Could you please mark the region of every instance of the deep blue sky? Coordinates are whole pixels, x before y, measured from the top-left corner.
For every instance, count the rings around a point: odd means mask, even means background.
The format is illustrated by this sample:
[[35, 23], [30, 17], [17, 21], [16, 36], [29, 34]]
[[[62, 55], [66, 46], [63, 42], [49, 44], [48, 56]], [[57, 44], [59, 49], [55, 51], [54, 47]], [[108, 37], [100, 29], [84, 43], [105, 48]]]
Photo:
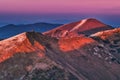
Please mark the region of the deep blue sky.
[[28, 15], [24, 14], [26, 15], [20, 14], [0, 14], [0, 26], [6, 25], [9, 24], [25, 24], [32, 23], [41, 22], [56, 23], [63, 23], [63, 24], [71, 22], [78, 21], [85, 18], [95, 18], [103, 22], [104, 23], [117, 27], [118, 26], [120, 26], [120, 15], [111, 15], [107, 14], [109, 15], [99, 14], [65, 14], [62, 13], [58, 14], [38, 14], [40, 15], [36, 14], [32, 15]]

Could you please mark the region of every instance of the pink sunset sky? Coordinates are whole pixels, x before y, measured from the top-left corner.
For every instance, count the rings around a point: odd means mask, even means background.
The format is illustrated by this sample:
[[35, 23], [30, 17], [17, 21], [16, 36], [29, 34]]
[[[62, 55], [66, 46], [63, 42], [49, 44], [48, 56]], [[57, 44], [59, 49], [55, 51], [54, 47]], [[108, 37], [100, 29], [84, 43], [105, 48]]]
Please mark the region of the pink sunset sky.
[[0, 0], [0, 13], [11, 13], [32, 14], [49, 13], [90, 13], [105, 14], [109, 13], [114, 14], [120, 14], [120, 0]]
[[57, 23], [67, 23], [77, 21], [86, 18], [95, 18], [100, 20], [108, 24], [112, 25], [119, 26], [120, 22], [120, 0], [0, 0], [0, 27], [1, 25], [12, 24], [23, 24], [39, 22]]

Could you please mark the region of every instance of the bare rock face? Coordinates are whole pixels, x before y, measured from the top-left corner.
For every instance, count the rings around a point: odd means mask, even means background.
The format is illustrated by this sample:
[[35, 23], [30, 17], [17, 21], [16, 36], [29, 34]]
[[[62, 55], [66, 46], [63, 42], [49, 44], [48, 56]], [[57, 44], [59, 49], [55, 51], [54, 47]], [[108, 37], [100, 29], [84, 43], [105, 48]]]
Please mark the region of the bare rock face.
[[80, 21], [67, 24], [61, 26], [52, 30], [45, 32], [43, 33], [46, 35], [59, 38], [62, 37], [67, 37], [65, 36], [69, 37], [72, 37], [84, 35], [88, 35], [96, 33], [96, 32], [105, 30], [112, 29], [112, 27], [105, 24], [95, 19], [91, 18], [87, 19], [84, 19]]
[[[7, 39], [0, 41], [0, 80], [120, 80], [120, 53], [120, 28], [116, 29], [107, 30], [96, 33], [89, 36], [82, 35], [78, 35], [71, 37], [59, 37], [59, 39], [44, 35], [40, 33], [34, 32], [25, 32]], [[74, 27], [74, 30], [71, 26], [66, 28], [75, 31], [80, 30], [78, 31], [83, 30], [82, 28], [79, 30], [80, 27]], [[85, 20], [78, 26], [83, 25], [87, 22], [87, 20]], [[98, 24], [98, 20], [94, 25], [97, 23], [100, 27], [101, 25], [102, 24]], [[93, 23], [92, 22], [89, 24], [89, 21], [88, 23], [89, 25]], [[87, 28], [84, 29], [87, 30]], [[95, 22], [93, 19], [92, 20]], [[64, 32], [65, 28], [63, 31]]]

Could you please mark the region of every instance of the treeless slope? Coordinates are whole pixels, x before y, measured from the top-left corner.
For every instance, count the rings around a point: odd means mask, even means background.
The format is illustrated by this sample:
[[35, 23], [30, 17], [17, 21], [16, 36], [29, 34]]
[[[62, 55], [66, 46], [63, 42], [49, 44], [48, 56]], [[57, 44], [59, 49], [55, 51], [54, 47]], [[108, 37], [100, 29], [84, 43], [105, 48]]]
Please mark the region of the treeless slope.
[[45, 36], [39, 33], [33, 32], [26, 32], [21, 34], [20, 34], [16, 36], [6, 39], [7, 40], [0, 41], [0, 80], [51, 80], [49, 79], [58, 80], [69, 80], [74, 78], [75, 76], [68, 72], [62, 67], [58, 65], [53, 61], [52, 61], [47, 57], [45, 56], [46, 52], [46, 48], [50, 49], [51, 44], [52, 42], [56, 43], [56, 39], [48, 37]]
[[[0, 41], [0, 62], [1, 62], [11, 57], [13, 54], [18, 53], [29, 53], [33, 52], [40, 53], [38, 54], [42, 56], [44, 51], [45, 51], [44, 46], [37, 41], [31, 36], [29, 32], [26, 33], [23, 33], [13, 37], [9, 38], [5, 40]], [[35, 33], [36, 34], [42, 35], [43, 34]], [[29, 37], [30, 35], [31, 37]]]
[[[120, 59], [119, 61], [120, 56], [118, 57], [117, 57], [111, 53], [109, 47], [108, 47], [104, 45], [108, 45], [106, 43], [102, 43], [98, 41], [91, 38], [83, 37], [75, 37], [71, 38], [60, 38], [59, 41], [59, 47], [60, 51], [55, 49], [54, 48], [52, 53], [50, 50], [46, 50], [49, 52], [45, 53], [53, 60], [60, 64], [67, 70], [73, 74], [77, 77], [77, 80], [119, 80], [120, 78], [119, 73], [120, 75], [120, 68], [119, 70], [120, 64]], [[120, 37], [117, 37], [117, 36], [113, 38], [119, 38], [120, 40]], [[117, 34], [119, 33], [114, 32]]]
[[88, 44], [95, 43], [95, 40], [91, 39], [93, 38], [83, 37], [75, 37], [71, 38], [70, 39], [68, 38], [61, 38], [59, 41], [59, 46], [60, 50], [67, 52], [70, 51], [76, 50], [83, 47], [84, 46]]
[[[99, 37], [102, 39], [106, 39], [110, 38], [113, 39], [113, 37], [118, 37], [119, 36], [120, 32], [120, 28], [114, 28], [116, 29], [109, 30], [98, 32], [90, 36], [94, 36]], [[114, 36], [117, 35], [118, 35], [118, 36]]]
[[103, 44], [104, 44], [105, 47], [108, 48], [109, 52], [113, 54], [111, 55], [113, 55], [118, 59], [113, 59], [115, 60], [119, 61], [117, 62], [120, 63], [120, 53], [119, 55], [120, 51], [120, 28], [115, 28], [117, 29], [103, 31], [101, 32], [99, 32], [95, 34], [91, 35], [91, 37], [92, 37], [96, 40]]
[[82, 34], [89, 35], [95, 33], [99, 31], [110, 29], [111, 29], [113, 28], [95, 19], [89, 18], [90, 19], [85, 19], [80, 21], [67, 24], [61, 26], [49, 31], [43, 33], [46, 35], [59, 38], [60, 37], [70, 36], [68, 37], [72, 36], [73, 37], [77, 35], [77, 36]]
[[[2, 71], [1, 70], [0, 75], [2, 75], [4, 71], [4, 77], [5, 76], [9, 77], [14, 75], [16, 71], [21, 72], [21, 68], [24, 70], [24, 68], [28, 71], [24, 78], [22, 77], [21, 76], [22, 80], [26, 80], [33, 79], [32, 77], [33, 77], [38, 80], [42, 80], [44, 79], [49, 80], [54, 78], [56, 80], [120, 80], [120, 56], [117, 56], [110, 52], [111, 47], [113, 48], [117, 50], [120, 46], [119, 47], [119, 42], [113, 41], [115, 38], [115, 40], [120, 39], [119, 34], [120, 33], [116, 31], [114, 32], [115, 29], [111, 30], [109, 30], [108, 33], [111, 33], [112, 30], [113, 34], [106, 38], [107, 39], [111, 40], [110, 46], [110, 47], [106, 46], [109, 43], [99, 38], [89, 37], [83, 37], [85, 36], [80, 37], [76, 36], [78, 37], [67, 38], [65, 37], [58, 40], [54, 38], [49, 37], [44, 35], [33, 32], [29, 32], [21, 34], [16, 38], [18, 39], [13, 43], [16, 45], [15, 43], [17, 43], [21, 41], [21, 45], [22, 43], [23, 45], [22, 41], [24, 41], [24, 39], [27, 39], [27, 45], [24, 45], [24, 48], [15, 49], [17, 48], [11, 49], [12, 47], [8, 51], [24, 51], [29, 52], [25, 54], [24, 53], [24, 52], [16, 54], [17, 53], [9, 53], [13, 55], [13, 56], [6, 60], [2, 61], [1, 65], [0, 63], [0, 68]], [[45, 65], [51, 63], [51, 61], [49, 62], [48, 60], [44, 65], [44, 61], [43, 57], [46, 57], [54, 62], [55, 62], [57, 67], [51, 67], [50, 68], [51, 64], [49, 66], [49, 68], [45, 68], [45, 70], [46, 71], [40, 69], [42, 68], [41, 63], [45, 67], [47, 66]], [[5, 42], [1, 42], [2, 46], [7, 45], [8, 45], [12, 46], [13, 42], [14, 38], [16, 39], [15, 37], [5, 40], [2, 41], [6, 41]], [[15, 69], [17, 63], [20, 66], [19, 61], [20, 61], [21, 64], [24, 63], [24, 66], [20, 67], [16, 68]], [[9, 68], [8, 64], [11, 63], [12, 66], [12, 62], [13, 62], [15, 70], [11, 67]], [[44, 53], [45, 55], [46, 56], [39, 57], [38, 55], [39, 53]], [[12, 69], [13, 73], [10, 75], [8, 74], [10, 69], [11, 72]], [[1, 48], [1, 50], [5, 48], [5, 49], [9, 49], [10, 48], [5, 47]], [[0, 78], [1, 79], [6, 80], [10, 78], [5, 79], [5, 77], [4, 78]], [[112, 43], [117, 44], [115, 46], [112, 44], [111, 46], [111, 43]], [[25, 38], [19, 36], [23, 35], [25, 36]], [[24, 74], [24, 72], [17, 75], [18, 76], [22, 74]], [[2, 56], [7, 55], [3, 53]], [[44, 78], [41, 79], [42, 74]], [[43, 61], [40, 60], [41, 57]], [[115, 53], [118, 54], [119, 54], [119, 52]], [[61, 77], [64, 76], [64, 79]], [[12, 80], [13, 79], [15, 78], [13, 76]], [[21, 78], [16, 78], [15, 79], [19, 79]], [[31, 49], [28, 48], [30, 47]], [[32, 54], [29, 53], [31, 53], [32, 51]], [[57, 66], [60, 65], [59, 67]], [[6, 73], [7, 70], [7, 75]], [[55, 75], [57, 76], [53, 76], [54, 75]], [[68, 76], [70, 77], [65, 77]], [[10, 41], [10, 45], [9, 43]], [[32, 68], [31, 66], [32, 64]], [[37, 69], [36, 67], [37, 65]], [[67, 71], [67, 75], [66, 73]]]

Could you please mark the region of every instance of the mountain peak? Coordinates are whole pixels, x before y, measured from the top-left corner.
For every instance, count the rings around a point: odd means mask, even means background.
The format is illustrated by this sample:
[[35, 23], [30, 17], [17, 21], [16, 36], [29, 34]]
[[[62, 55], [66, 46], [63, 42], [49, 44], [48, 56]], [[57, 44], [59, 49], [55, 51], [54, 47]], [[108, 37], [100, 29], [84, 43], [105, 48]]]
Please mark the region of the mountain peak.
[[91, 20], [100, 21], [94, 18], [86, 18], [82, 20]]
[[44, 34], [49, 36], [56, 37], [58, 38], [68, 36], [66, 37], [71, 36], [76, 36], [77, 35], [78, 36], [82, 34], [86, 35], [90, 35], [100, 31], [111, 29], [112, 29], [112, 27], [105, 24], [96, 19], [92, 18], [86, 18], [88, 19], [79, 20], [81, 21], [74, 22], [60, 26], [52, 30], [45, 32], [44, 33]]
[[[102, 23], [102, 22], [97, 19], [93, 18], [85, 18], [79, 21], [85, 20], [90, 21], [98, 21]], [[104, 24], [104, 23], [103, 22], [103, 24]]]
[[88, 19], [84, 19], [82, 20], [81, 20], [79, 24], [74, 27], [71, 31], [75, 31], [74, 30], [79, 28], [80, 27], [88, 21]]
[[[75, 26], [74, 27], [71, 31], [77, 30], [78, 29], [82, 27], [82, 26], [89, 26], [89, 24], [92, 28], [92, 26], [98, 26], [96, 25], [103, 26], [107, 26], [105, 24], [96, 19], [92, 18], [88, 18], [78, 21], [78, 24]], [[85, 28], [86, 27], [84, 27], [84, 28]], [[90, 28], [91, 27], [89, 27], [89, 28]]]
[[1, 56], [0, 62], [2, 62], [7, 59], [8, 59], [12, 56], [17, 53], [33, 53], [33, 52], [38, 54], [42, 56], [43, 56], [44, 48], [44, 47], [41, 43], [43, 42], [40, 43], [41, 40], [39, 39], [40, 40], [36, 39], [39, 38], [43, 36], [42, 34], [34, 32], [26, 32], [19, 34], [10, 38], [0, 41], [0, 58]]
[[94, 18], [85, 18], [79, 21], [99, 21], [100, 23], [100, 21]]

